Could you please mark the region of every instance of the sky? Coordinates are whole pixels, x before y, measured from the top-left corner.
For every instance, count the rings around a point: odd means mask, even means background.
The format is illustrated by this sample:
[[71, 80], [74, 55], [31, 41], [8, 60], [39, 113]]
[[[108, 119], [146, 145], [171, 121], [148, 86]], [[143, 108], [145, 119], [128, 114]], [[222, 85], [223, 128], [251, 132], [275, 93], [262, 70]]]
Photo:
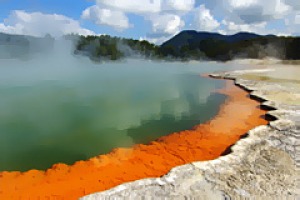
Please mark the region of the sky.
[[73, 33], [83, 35], [95, 35], [108, 34], [114, 36], [130, 38], [142, 40], [145, 39], [157, 44], [160, 44], [177, 34], [183, 30], [190, 30], [216, 32], [223, 34], [234, 34], [241, 31], [253, 32], [264, 35], [268, 34], [300, 36], [300, 0], [0, 0], [0, 32], [15, 34], [21, 34], [37, 36], [44, 36], [48, 33], [54, 37], [59, 37], [65, 34]]

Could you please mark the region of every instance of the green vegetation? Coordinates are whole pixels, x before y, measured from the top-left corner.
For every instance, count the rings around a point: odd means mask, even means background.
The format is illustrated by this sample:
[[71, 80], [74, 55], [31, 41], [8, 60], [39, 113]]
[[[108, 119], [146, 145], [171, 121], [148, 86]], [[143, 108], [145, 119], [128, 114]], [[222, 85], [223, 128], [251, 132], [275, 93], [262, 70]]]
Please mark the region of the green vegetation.
[[181, 34], [185, 37], [180, 37], [181, 33], [170, 40], [159, 46], [152, 44], [144, 40], [143, 41], [113, 37], [107, 35], [97, 36], [80, 36], [75, 53], [78, 54], [88, 55], [92, 60], [117, 60], [126, 56], [134, 56], [139, 55], [147, 58], [156, 59], [166, 59], [187, 60], [194, 59], [225, 61], [237, 58], [256, 58], [273, 57], [285, 60], [291, 60], [300, 59], [300, 37], [279, 37], [271, 35], [266, 36], [262, 36], [249, 33], [241, 33], [231, 36], [225, 36], [216, 34], [186, 31]]
[[194, 38], [183, 44], [179, 46], [173, 45], [169, 43], [160, 47], [160, 51], [164, 52], [164, 55], [172, 56], [172, 57], [184, 59], [189, 59], [191, 58], [224, 61], [231, 60], [237, 58], [248, 58], [259, 59], [267, 57], [273, 57], [284, 60], [295, 60], [300, 59], [300, 37], [287, 37], [265, 36], [258, 36], [254, 38], [238, 40], [231, 39], [226, 38], [220, 39], [215, 38], [199, 39]]
[[79, 54], [88, 55], [92, 59], [97, 61], [104, 60], [117, 60], [126, 56], [130, 56], [141, 55], [151, 59], [155, 55], [157, 55], [158, 48], [159, 47], [144, 40], [142, 41], [130, 39], [126, 39], [117, 37], [113, 37], [106, 35], [102, 35], [100, 36], [80, 36], [78, 42], [76, 46], [75, 54]]
[[[159, 46], [144, 40], [140, 40], [128, 39], [106, 35], [96, 36], [81, 36], [72, 34], [64, 36], [64, 38], [73, 41], [75, 45], [74, 53], [78, 55], [84, 55], [95, 61], [118, 60], [127, 57], [139, 57], [151, 59], [176, 60], [208, 60], [225, 61], [237, 58], [248, 58], [259, 59], [267, 57], [273, 57], [284, 60], [300, 60], [300, 37], [279, 37], [272, 35], [263, 36], [250, 33], [243, 32], [233, 35], [228, 36], [215, 33], [188, 31], [184, 31]], [[0, 33], [0, 50], [5, 48], [0, 53], [0, 57], [18, 57], [37, 52], [47, 52], [47, 49], [53, 49], [54, 39], [49, 34], [42, 38], [26, 36], [11, 35]]]

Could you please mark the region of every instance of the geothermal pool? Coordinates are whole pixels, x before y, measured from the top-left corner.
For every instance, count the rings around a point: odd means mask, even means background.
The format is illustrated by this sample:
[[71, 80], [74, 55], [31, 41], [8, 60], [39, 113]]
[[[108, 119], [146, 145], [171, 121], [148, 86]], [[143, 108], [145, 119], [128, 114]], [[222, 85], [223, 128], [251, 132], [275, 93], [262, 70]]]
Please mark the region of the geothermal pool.
[[59, 162], [69, 164], [101, 154], [107, 153], [117, 147], [129, 147], [137, 143], [147, 143], [170, 133], [191, 128], [212, 118], [217, 112], [219, 107], [224, 101], [226, 97], [213, 91], [222, 87], [223, 81], [200, 77], [198, 74], [212, 72], [218, 70], [229, 70], [237, 67], [224, 64], [192, 62], [188, 63], [172, 62], [160, 62], [136, 60], [129, 60], [116, 63], [108, 63], [96, 64], [83, 57], [70, 57], [58, 54], [54, 57], [46, 56], [31, 60], [0, 60], [0, 171], [11, 171], [15, 170], [24, 171], [31, 169], [46, 169]]

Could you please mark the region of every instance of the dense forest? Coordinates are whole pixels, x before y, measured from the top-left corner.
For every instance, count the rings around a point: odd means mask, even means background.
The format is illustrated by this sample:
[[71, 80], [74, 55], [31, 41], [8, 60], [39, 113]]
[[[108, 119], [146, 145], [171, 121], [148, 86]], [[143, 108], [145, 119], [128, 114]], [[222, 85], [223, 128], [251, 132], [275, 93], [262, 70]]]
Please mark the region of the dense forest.
[[168, 41], [167, 41], [160, 46], [160, 52], [165, 56], [171, 56], [176, 58], [187, 59], [193, 58], [194, 59], [203, 59], [224, 61], [239, 58], [256, 58], [273, 57], [285, 60], [291, 60], [300, 59], [300, 37], [281, 37], [270, 35], [263, 36], [255, 34], [242, 32], [234, 35], [227, 36], [215, 33], [200, 32], [192, 31], [183, 31]]
[[[127, 39], [118, 37], [112, 37], [108, 35], [92, 36], [66, 35], [64, 39], [70, 40], [74, 45], [74, 55], [80, 55], [87, 56], [92, 60], [98, 62], [110, 60], [118, 60], [127, 57], [136, 57], [152, 59], [175, 60], [210, 60], [225, 61], [240, 58], [256, 58], [273, 57], [285, 60], [296, 60], [300, 59], [300, 37], [280, 37], [273, 35], [269, 35], [263, 36], [251, 33], [242, 32], [234, 35], [223, 35], [216, 33], [189, 31], [183, 31], [166, 42], [159, 46], [144, 40]], [[29, 36], [11, 35], [0, 33], [0, 58], [7, 57], [18, 57], [37, 52], [44, 52], [52, 48], [55, 40], [49, 35], [41, 38], [33, 37]]]
[[300, 37], [279, 37], [272, 35], [263, 36], [250, 33], [240, 33], [233, 35], [227, 36], [215, 33], [188, 31], [184, 31], [159, 46], [152, 44], [147, 41], [143, 41], [128, 39], [113, 37], [107, 35], [101, 36], [80, 36], [75, 52], [78, 54], [84, 54], [89, 56], [95, 60], [107, 59], [116, 60], [126, 56], [131, 56], [138, 55], [154, 59], [165, 59], [188, 60], [193, 59], [200, 60], [210, 60], [225, 61], [237, 58], [256, 58], [273, 57], [285, 60], [293, 60], [300, 59]]
[[75, 54], [81, 54], [89, 56], [92, 59], [96, 61], [107, 60], [117, 60], [124, 57], [133, 57], [140, 56], [150, 58], [155, 58], [159, 51], [159, 46], [157, 46], [144, 40], [142, 41], [132, 39], [128, 39], [116, 37], [112, 37], [108, 35], [102, 35], [100, 36], [80, 36], [76, 46]]

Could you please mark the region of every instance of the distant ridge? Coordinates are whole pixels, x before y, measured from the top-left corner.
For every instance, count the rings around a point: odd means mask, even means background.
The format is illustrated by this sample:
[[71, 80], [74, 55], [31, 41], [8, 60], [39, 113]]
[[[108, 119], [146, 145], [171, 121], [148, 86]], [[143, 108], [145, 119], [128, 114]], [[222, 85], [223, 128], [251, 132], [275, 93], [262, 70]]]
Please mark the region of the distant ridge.
[[259, 59], [267, 57], [274, 57], [279, 59], [292, 60], [300, 59], [300, 37], [294, 36], [289, 36], [263, 35], [247, 32], [241, 32], [231, 35], [223, 35], [218, 33], [202, 32], [198, 32], [194, 30], [185, 30], [176, 35], [172, 38], [160, 45], [160, 54], [166, 57], [178, 58], [184, 60], [193, 59], [226, 61], [238, 58], [257, 58]]
[[[253, 33], [245, 32], [241, 32], [231, 35], [223, 35], [218, 33], [204, 32], [198, 32], [194, 30], [185, 30], [176, 35], [172, 38], [161, 45], [163, 47], [170, 45], [177, 47], [175, 48], [180, 48], [185, 45], [190, 45], [201, 42], [203, 40], [210, 39], [217, 40], [221, 40], [227, 42], [237, 42], [245, 40], [255, 39], [260, 37], [264, 37], [264, 36]], [[272, 36], [276, 37], [277, 36], [271, 35], [267, 35], [272, 37]]]

